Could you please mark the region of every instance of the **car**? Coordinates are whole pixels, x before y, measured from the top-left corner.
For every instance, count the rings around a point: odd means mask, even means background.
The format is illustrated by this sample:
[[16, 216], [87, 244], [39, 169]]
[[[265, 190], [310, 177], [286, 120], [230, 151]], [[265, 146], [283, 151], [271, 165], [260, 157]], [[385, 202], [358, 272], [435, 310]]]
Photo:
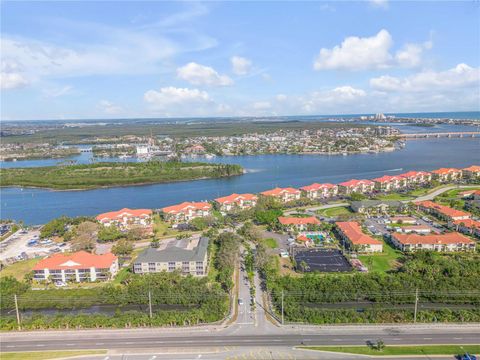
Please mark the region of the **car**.
[[244, 304], [243, 299], [239, 298], [238, 301], [238, 305], [242, 306]]
[[62, 281], [57, 281], [56, 283], [55, 281], [55, 286], [60, 287], [64, 287], [68, 285]]
[[477, 360], [477, 357], [474, 355], [467, 353], [464, 354], [459, 357], [462, 360]]

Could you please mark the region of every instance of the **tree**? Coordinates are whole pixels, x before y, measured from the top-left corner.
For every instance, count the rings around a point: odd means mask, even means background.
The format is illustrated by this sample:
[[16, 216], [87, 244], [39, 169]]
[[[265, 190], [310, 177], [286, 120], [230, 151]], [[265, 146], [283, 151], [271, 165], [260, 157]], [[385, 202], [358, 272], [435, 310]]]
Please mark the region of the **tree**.
[[76, 226], [72, 242], [72, 249], [75, 251], [84, 250], [88, 251], [92, 251], [95, 247], [96, 240], [98, 235], [98, 224], [91, 221], [85, 221]]
[[124, 235], [119, 229], [118, 227], [114, 225], [109, 225], [111, 226], [102, 226], [99, 232], [98, 233], [98, 241], [102, 243], [115, 241], [123, 237]]
[[190, 225], [196, 230], [202, 231], [208, 227], [208, 224], [206, 218], [202, 217], [198, 217], [200, 218], [196, 218], [190, 221]]
[[40, 237], [43, 238], [47, 238], [53, 236], [62, 236], [66, 233], [67, 229], [67, 225], [70, 223], [71, 219], [65, 216], [64, 216], [57, 218], [50, 221], [43, 226], [40, 232]]
[[257, 243], [262, 239], [262, 233], [261, 229], [257, 226], [250, 222], [247, 222], [236, 232], [247, 240]]
[[126, 235], [128, 240], [136, 241], [140, 240], [144, 238], [144, 229], [143, 229], [140, 227], [133, 227], [128, 231]]
[[359, 201], [363, 200], [367, 198], [367, 196], [361, 193], [353, 192], [350, 196], [350, 200], [353, 201]]
[[153, 239], [150, 245], [153, 248], [158, 248], [160, 244], [158, 239], [154, 238], [156, 239]]
[[130, 255], [133, 251], [134, 247], [132, 241], [125, 239], [120, 239], [112, 248], [112, 253], [118, 256], [123, 256]]

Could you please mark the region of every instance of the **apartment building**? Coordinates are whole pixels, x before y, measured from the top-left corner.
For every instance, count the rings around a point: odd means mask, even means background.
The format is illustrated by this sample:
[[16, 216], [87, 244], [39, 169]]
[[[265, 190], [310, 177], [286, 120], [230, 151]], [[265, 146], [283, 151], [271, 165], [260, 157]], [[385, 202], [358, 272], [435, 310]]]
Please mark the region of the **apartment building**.
[[228, 196], [217, 198], [215, 200], [219, 207], [219, 209], [222, 213], [226, 213], [233, 210], [243, 210], [251, 208], [255, 206], [257, 202], [258, 198], [256, 195], [248, 193], [242, 194], [237, 194], [235, 193]]
[[134, 227], [145, 227], [143, 228], [151, 227], [152, 221], [152, 215], [153, 213], [151, 209], [135, 209], [123, 208], [123, 209], [116, 211], [99, 214], [96, 218], [96, 220], [106, 227], [112, 226], [113, 225], [118, 227], [122, 230], [126, 230], [130, 229]]
[[462, 169], [463, 177], [467, 178], [468, 179], [479, 179], [480, 177], [480, 166], [475, 165]]
[[338, 186], [333, 184], [328, 183], [322, 184], [317, 183], [313, 183], [313, 184], [306, 186], [300, 188], [301, 192], [308, 198], [312, 200], [325, 198], [329, 198], [338, 195]]
[[291, 230], [303, 231], [306, 230], [311, 227], [314, 226], [320, 225], [321, 223], [316, 217], [312, 216], [310, 217], [300, 217], [302, 218], [294, 217], [279, 217], [278, 219], [280, 224], [284, 227]]
[[380, 241], [364, 233], [363, 232], [359, 223], [357, 222], [336, 222], [336, 232], [339, 237], [344, 244], [349, 248], [356, 251], [369, 253], [376, 252], [383, 252], [383, 243]]
[[176, 205], [162, 208], [162, 213], [165, 219], [166, 220], [175, 223], [188, 222], [193, 219], [200, 217], [203, 217], [211, 215], [212, 205], [207, 202], [183, 202], [183, 203]]
[[474, 251], [476, 244], [474, 241], [463, 235], [457, 232], [450, 233], [425, 235], [392, 233], [391, 236], [392, 243], [400, 250], [406, 252], [421, 250], [426, 250], [442, 252], [465, 251]]
[[373, 179], [375, 189], [379, 191], [385, 191], [385, 192], [397, 190], [405, 188], [407, 186], [407, 182], [406, 178], [399, 176], [394, 176], [384, 175], [384, 176], [377, 178]]
[[353, 179], [348, 181], [338, 184], [338, 189], [340, 193], [347, 195], [349, 195], [353, 193], [369, 193], [373, 191], [375, 186], [375, 182], [368, 180], [361, 180]]
[[438, 218], [442, 220], [448, 221], [463, 220], [471, 218], [471, 214], [467, 212], [451, 208], [447, 206], [438, 204], [434, 202], [430, 201], [419, 202], [415, 203], [419, 208], [421, 210], [432, 214]]
[[280, 188], [278, 187], [273, 189], [262, 192], [261, 191], [261, 195], [266, 196], [270, 196], [278, 199], [282, 202], [285, 203], [296, 200], [300, 199], [301, 195], [301, 191], [297, 189], [289, 187], [285, 188]]
[[461, 179], [462, 175], [462, 170], [457, 169], [453, 168], [442, 168], [432, 171], [432, 173], [433, 179], [443, 183], [456, 181]]
[[422, 185], [424, 185], [430, 183], [432, 179], [432, 174], [428, 172], [422, 171], [411, 171], [404, 173], [397, 176], [404, 178], [406, 181], [407, 186]]

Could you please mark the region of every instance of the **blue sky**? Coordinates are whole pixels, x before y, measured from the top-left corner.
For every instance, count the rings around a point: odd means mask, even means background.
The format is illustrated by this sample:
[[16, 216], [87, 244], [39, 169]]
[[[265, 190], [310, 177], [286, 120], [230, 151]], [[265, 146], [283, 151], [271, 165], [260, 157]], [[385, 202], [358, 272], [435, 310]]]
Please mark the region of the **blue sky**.
[[2, 1], [1, 48], [2, 119], [63, 119], [137, 117], [307, 115], [322, 114], [480, 110], [480, 3], [475, 1], [414, 1], [408, 2], [378, 0], [357, 2], [200, 2], [54, 1], [48, 2]]

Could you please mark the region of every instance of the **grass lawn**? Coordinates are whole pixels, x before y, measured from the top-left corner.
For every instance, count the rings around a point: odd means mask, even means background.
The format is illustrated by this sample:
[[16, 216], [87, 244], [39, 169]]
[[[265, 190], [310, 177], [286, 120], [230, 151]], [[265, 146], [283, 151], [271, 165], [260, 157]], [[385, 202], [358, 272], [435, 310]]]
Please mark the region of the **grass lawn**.
[[111, 283], [114, 284], [121, 284], [122, 281], [127, 277], [130, 272], [130, 268], [122, 268], [117, 274], [114, 279]]
[[476, 186], [472, 185], [472, 187], [465, 188], [459, 189], [452, 189], [441, 194], [439, 197], [451, 198], [455, 198], [460, 196], [460, 192], [461, 193], [472, 190], [476, 190], [480, 188], [480, 186]]
[[153, 218], [153, 227], [157, 238], [161, 238], [167, 236], [175, 236], [180, 232], [175, 229], [172, 229], [168, 223], [162, 220], [158, 214], [155, 214]]
[[76, 350], [74, 351], [55, 351], [21, 352], [2, 352], [1, 360], [45, 360], [50, 359], [65, 358], [74, 356], [87, 355], [100, 355], [108, 353], [106, 350]]
[[384, 194], [376, 196], [375, 198], [381, 200], [396, 200], [400, 201], [405, 200], [413, 200], [414, 198], [413, 196], [397, 193], [391, 193], [387, 194]]
[[19, 280], [23, 280], [25, 275], [31, 271], [32, 271], [34, 266], [42, 259], [40, 257], [35, 259], [31, 259], [17, 262], [11, 265], [7, 266], [0, 271], [0, 277], [12, 276]]
[[478, 354], [480, 351], [480, 345], [421, 345], [419, 346], [387, 346], [381, 351], [376, 350], [366, 346], [311, 346], [299, 347], [301, 348], [313, 350], [337, 352], [378, 356], [412, 355], [454, 355], [463, 354], [467, 352], [471, 354]]
[[263, 239], [262, 241], [267, 248], [269, 248], [274, 249], [278, 247], [278, 244], [276, 239], [272, 238], [265, 238], [267, 239]]
[[398, 260], [402, 255], [401, 252], [396, 250], [392, 247], [388, 243], [384, 242], [383, 247], [383, 252], [378, 254], [366, 255], [361, 255], [358, 257], [361, 262], [366, 266], [367, 266], [370, 272], [384, 273], [396, 267]]
[[329, 217], [334, 217], [342, 215], [349, 215], [354, 213], [347, 207], [343, 206], [338, 206], [340, 207], [335, 207], [326, 209], [318, 210], [317, 213], [318, 214], [322, 216]]

